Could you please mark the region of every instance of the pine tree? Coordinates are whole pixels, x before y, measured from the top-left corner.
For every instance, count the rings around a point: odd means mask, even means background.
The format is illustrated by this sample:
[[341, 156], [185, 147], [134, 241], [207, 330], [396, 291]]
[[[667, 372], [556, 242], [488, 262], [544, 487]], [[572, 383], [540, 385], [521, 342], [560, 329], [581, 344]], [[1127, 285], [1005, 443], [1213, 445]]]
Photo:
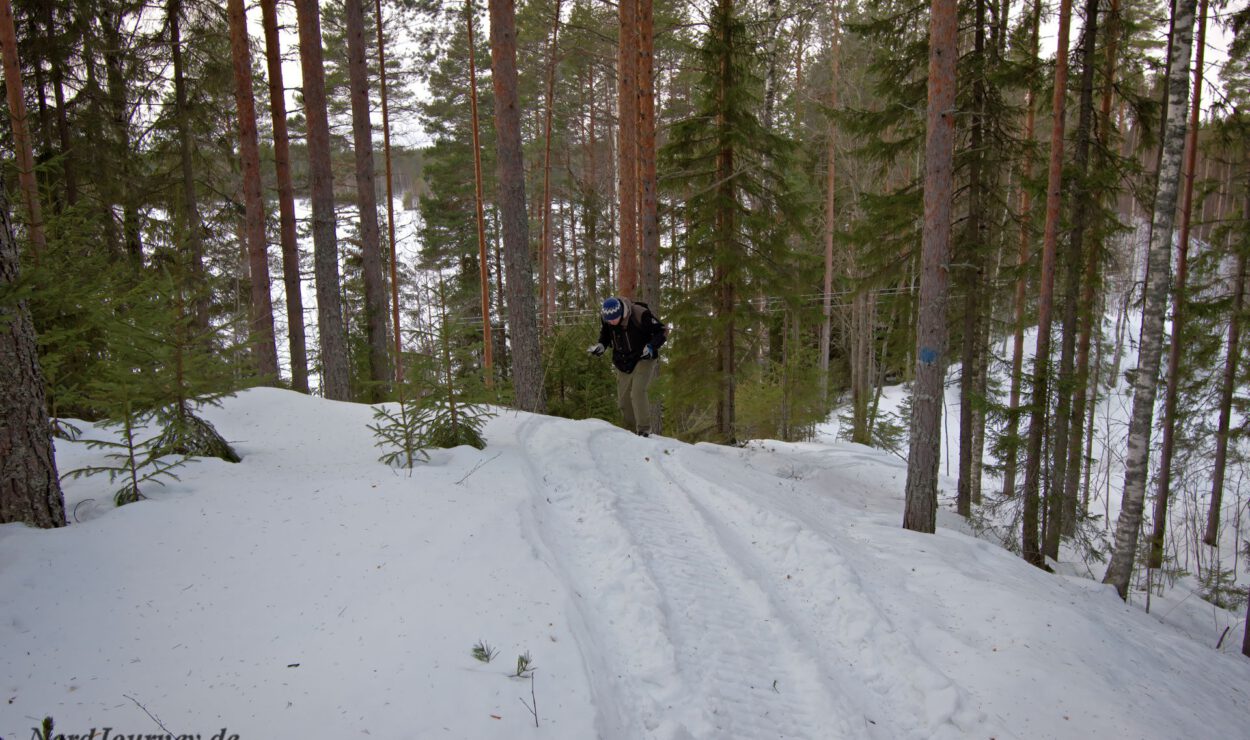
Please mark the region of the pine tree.
[[37, 336], [26, 302], [19, 291], [20, 269], [19, 251], [10, 222], [7, 192], [0, 186], [0, 383], [6, 390], [0, 397], [0, 446], [5, 451], [5, 463], [0, 468], [0, 523], [21, 522], [40, 527], [60, 527], [66, 524], [63, 498], [60, 487], [46, 403], [43, 377], [37, 352]]
[[507, 276], [508, 317], [512, 343], [513, 377], [517, 404], [523, 410], [541, 413], [545, 408], [542, 380], [543, 375], [533, 291], [533, 271], [529, 245], [524, 176], [521, 146], [520, 117], [517, 85], [515, 9], [513, 0], [490, 0], [492, 65], [499, 164], [499, 206]]
[[916, 376], [913, 392], [912, 431], [908, 457], [904, 529], [929, 533], [935, 532], [937, 503], [936, 481], [940, 443], [940, 421], [946, 339], [947, 277], [945, 267], [950, 241], [953, 156], [957, 12], [954, 0], [933, 0], [930, 13], [930, 64], [924, 200], [925, 212], [920, 291], [920, 320], [917, 327]]
[[337, 400], [349, 400], [350, 388], [340, 286], [332, 169], [319, 8], [316, 0], [296, 0], [296, 6], [299, 24], [300, 54], [303, 73], [303, 94], [308, 132], [307, 143], [312, 196], [314, 253], [322, 377], [322, 391], [326, 398]]

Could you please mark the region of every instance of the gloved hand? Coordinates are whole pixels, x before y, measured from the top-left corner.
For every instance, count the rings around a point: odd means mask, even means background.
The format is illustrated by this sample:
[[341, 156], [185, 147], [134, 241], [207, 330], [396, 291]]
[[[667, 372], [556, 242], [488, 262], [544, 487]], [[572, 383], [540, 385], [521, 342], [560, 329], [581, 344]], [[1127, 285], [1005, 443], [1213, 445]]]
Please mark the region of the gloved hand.
[[604, 345], [600, 343], [596, 343], [588, 348], [586, 352], [594, 356], [600, 356], [604, 353], [606, 349]]
[[641, 354], [641, 359], [650, 359], [654, 357], [655, 353], [650, 345], [646, 345], [643, 350]]

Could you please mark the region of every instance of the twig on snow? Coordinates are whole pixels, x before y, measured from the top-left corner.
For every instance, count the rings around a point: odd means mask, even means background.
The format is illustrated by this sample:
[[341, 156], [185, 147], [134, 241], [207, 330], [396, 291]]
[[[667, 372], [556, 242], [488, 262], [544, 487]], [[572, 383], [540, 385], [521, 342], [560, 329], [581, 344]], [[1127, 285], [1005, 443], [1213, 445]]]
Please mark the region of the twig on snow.
[[529, 677], [531, 685], [531, 693], [532, 705], [524, 701], [523, 697], [518, 698], [521, 703], [528, 709], [534, 718], [535, 722], [535, 728], [539, 727], [539, 718], [536, 708], [537, 704], [536, 700], [536, 696], [534, 688], [534, 675], [532, 672]]
[[486, 460], [480, 461], [467, 473], [461, 479], [456, 482], [456, 485], [460, 485], [469, 477], [480, 468], [499, 457], [502, 453], [497, 453], [495, 456]]
[[168, 734], [172, 736], [174, 733], [162, 723], [160, 719], [155, 716], [142, 704], [134, 698], [128, 695], [122, 695], [126, 698], [129, 699], [141, 709], [163, 730]]

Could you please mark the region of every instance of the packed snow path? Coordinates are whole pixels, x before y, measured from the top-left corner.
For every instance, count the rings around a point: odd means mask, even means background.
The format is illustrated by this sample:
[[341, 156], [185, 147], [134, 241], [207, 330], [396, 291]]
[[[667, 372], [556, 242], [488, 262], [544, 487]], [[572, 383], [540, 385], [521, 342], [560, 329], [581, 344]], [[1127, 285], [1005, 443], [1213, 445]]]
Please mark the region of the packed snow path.
[[[566, 429], [544, 417], [530, 417], [519, 430], [527, 461], [544, 461], [544, 469], [530, 465], [536, 547], [550, 551], [574, 591], [574, 609], [581, 622], [574, 630], [588, 664], [602, 737], [711, 738], [887, 738], [960, 736], [981, 718], [962, 713], [959, 692], [949, 680], [917, 658], [827, 540], [750, 502], [752, 483], [764, 486], [776, 481], [763, 474], [732, 489], [711, 484], [697, 468], [718, 463], [713, 453], [660, 438], [640, 439], [613, 428], [594, 429], [572, 447]], [[822, 576], [804, 582], [794, 576], [804, 566]], [[890, 664], [889, 675], [876, 669]]]

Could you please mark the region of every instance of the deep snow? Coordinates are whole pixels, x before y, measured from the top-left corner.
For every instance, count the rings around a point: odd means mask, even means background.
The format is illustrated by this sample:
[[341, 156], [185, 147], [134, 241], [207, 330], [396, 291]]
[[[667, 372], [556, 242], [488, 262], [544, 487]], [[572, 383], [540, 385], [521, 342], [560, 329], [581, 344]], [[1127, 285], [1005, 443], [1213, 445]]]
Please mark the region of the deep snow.
[[[1240, 655], [1241, 620], [1195, 598], [1163, 603], [1149, 615], [1093, 580], [1043, 574], [997, 546], [971, 536], [960, 518], [943, 510], [936, 536], [901, 530], [904, 463], [889, 453], [849, 444], [760, 442], [738, 449], [635, 437], [601, 420], [571, 421], [503, 410], [486, 428], [487, 448], [438, 451], [411, 474], [376, 463], [368, 407], [255, 388], [205, 413], [246, 458], [239, 464], [200, 460], [140, 503], [112, 510], [106, 478], [67, 481], [67, 504], [81, 522], [55, 532], [0, 526], [0, 738], [26, 738], [45, 714], [65, 733], [181, 733], [259, 738], [776, 738], [1130, 738], [1241, 737], [1250, 711], [1250, 661]], [[62, 473], [101, 458], [84, 443], [57, 442]], [[534, 658], [533, 680], [509, 677], [524, 651]], [[489, 665], [473, 659], [470, 650], [483, 639], [500, 652]], [[1233, 627], [1219, 651], [1213, 648], [1225, 624]]]

